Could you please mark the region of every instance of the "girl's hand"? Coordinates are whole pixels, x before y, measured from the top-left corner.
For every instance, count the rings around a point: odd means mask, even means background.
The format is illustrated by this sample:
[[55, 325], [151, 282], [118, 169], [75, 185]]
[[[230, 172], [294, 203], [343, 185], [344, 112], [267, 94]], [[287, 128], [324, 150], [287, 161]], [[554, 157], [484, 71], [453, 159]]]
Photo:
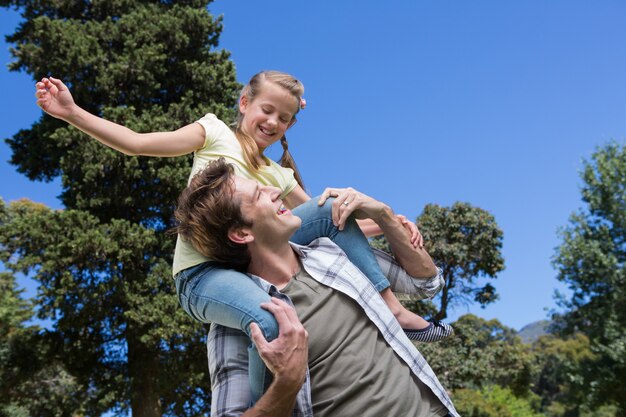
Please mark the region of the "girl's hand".
[[36, 89], [37, 105], [43, 109], [47, 113], [56, 118], [67, 120], [71, 115], [75, 106], [76, 106], [69, 90], [61, 80], [50, 77], [44, 78], [39, 82], [36, 83]]
[[332, 204], [332, 219], [333, 223], [339, 230], [343, 230], [346, 221], [350, 215], [354, 212], [356, 218], [361, 219], [366, 218], [370, 218], [376, 221], [377, 217], [381, 215], [386, 206], [382, 203], [352, 188], [326, 188], [318, 200], [318, 206], [322, 206], [329, 197], [336, 197]]
[[410, 221], [403, 215], [396, 215], [397, 220], [398, 219], [408, 232], [410, 236], [410, 241], [414, 248], [422, 249], [424, 244], [423, 237], [416, 224]]

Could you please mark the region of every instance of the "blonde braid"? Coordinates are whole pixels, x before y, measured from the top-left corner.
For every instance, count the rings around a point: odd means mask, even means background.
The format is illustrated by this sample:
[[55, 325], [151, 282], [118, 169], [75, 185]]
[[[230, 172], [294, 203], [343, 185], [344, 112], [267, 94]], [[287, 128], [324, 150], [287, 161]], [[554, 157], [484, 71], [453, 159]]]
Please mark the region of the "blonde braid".
[[304, 183], [294, 160], [291, 155], [288, 149], [288, 144], [286, 136], [281, 137], [281, 144], [283, 148], [283, 153], [281, 157], [278, 162], [282, 167], [286, 167], [292, 169], [294, 173], [294, 177], [302, 189], [305, 189]]

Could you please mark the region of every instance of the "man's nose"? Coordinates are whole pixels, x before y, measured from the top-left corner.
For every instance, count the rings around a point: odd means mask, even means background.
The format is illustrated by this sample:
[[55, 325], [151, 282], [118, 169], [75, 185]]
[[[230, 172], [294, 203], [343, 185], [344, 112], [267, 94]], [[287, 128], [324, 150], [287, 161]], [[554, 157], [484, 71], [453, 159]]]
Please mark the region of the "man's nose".
[[281, 191], [279, 188], [273, 187], [267, 187], [269, 188], [268, 192], [269, 191], [272, 201], [274, 201], [280, 197]]

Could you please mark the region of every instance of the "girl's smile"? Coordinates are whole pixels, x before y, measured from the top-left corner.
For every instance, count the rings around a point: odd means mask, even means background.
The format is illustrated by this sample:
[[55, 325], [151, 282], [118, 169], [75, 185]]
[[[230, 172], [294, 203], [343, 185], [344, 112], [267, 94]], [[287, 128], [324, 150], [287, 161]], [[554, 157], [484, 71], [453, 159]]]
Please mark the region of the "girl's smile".
[[272, 83], [264, 82], [261, 90], [257, 96], [251, 101], [244, 95], [240, 101], [240, 110], [243, 115], [242, 126], [242, 130], [253, 138], [261, 151], [271, 145], [282, 138], [288, 128], [292, 126], [295, 121], [294, 116], [298, 109], [298, 103], [296, 98], [283, 88]]

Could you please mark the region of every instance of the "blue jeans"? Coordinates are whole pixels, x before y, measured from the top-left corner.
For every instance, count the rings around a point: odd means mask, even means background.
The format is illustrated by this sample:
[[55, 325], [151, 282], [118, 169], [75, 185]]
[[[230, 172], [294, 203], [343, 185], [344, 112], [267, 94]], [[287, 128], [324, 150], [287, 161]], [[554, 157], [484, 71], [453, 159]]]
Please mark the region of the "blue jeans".
[[[212, 322], [228, 327], [239, 329], [250, 335], [249, 327], [252, 322], [256, 322], [267, 340], [274, 340], [278, 335], [278, 325], [273, 315], [260, 307], [260, 303], [269, 302], [270, 296], [244, 274], [231, 270], [222, 269], [212, 262], [207, 262], [179, 272], [175, 278], [177, 291], [182, 308], [193, 318], [203, 323]], [[339, 231], [333, 224], [331, 216], [332, 199], [328, 200], [322, 207], [318, 207], [316, 197], [295, 208], [292, 212], [302, 219], [302, 225], [292, 237], [291, 241], [305, 245], [320, 237], [328, 237], [344, 250], [351, 262], [364, 272], [379, 292], [390, 285], [380, 268], [371, 250], [368, 242], [355, 220], [351, 218], [347, 221], [343, 231]], [[252, 394], [255, 401], [261, 396], [264, 390], [266, 369], [252, 342], [249, 351], [249, 371]]]

